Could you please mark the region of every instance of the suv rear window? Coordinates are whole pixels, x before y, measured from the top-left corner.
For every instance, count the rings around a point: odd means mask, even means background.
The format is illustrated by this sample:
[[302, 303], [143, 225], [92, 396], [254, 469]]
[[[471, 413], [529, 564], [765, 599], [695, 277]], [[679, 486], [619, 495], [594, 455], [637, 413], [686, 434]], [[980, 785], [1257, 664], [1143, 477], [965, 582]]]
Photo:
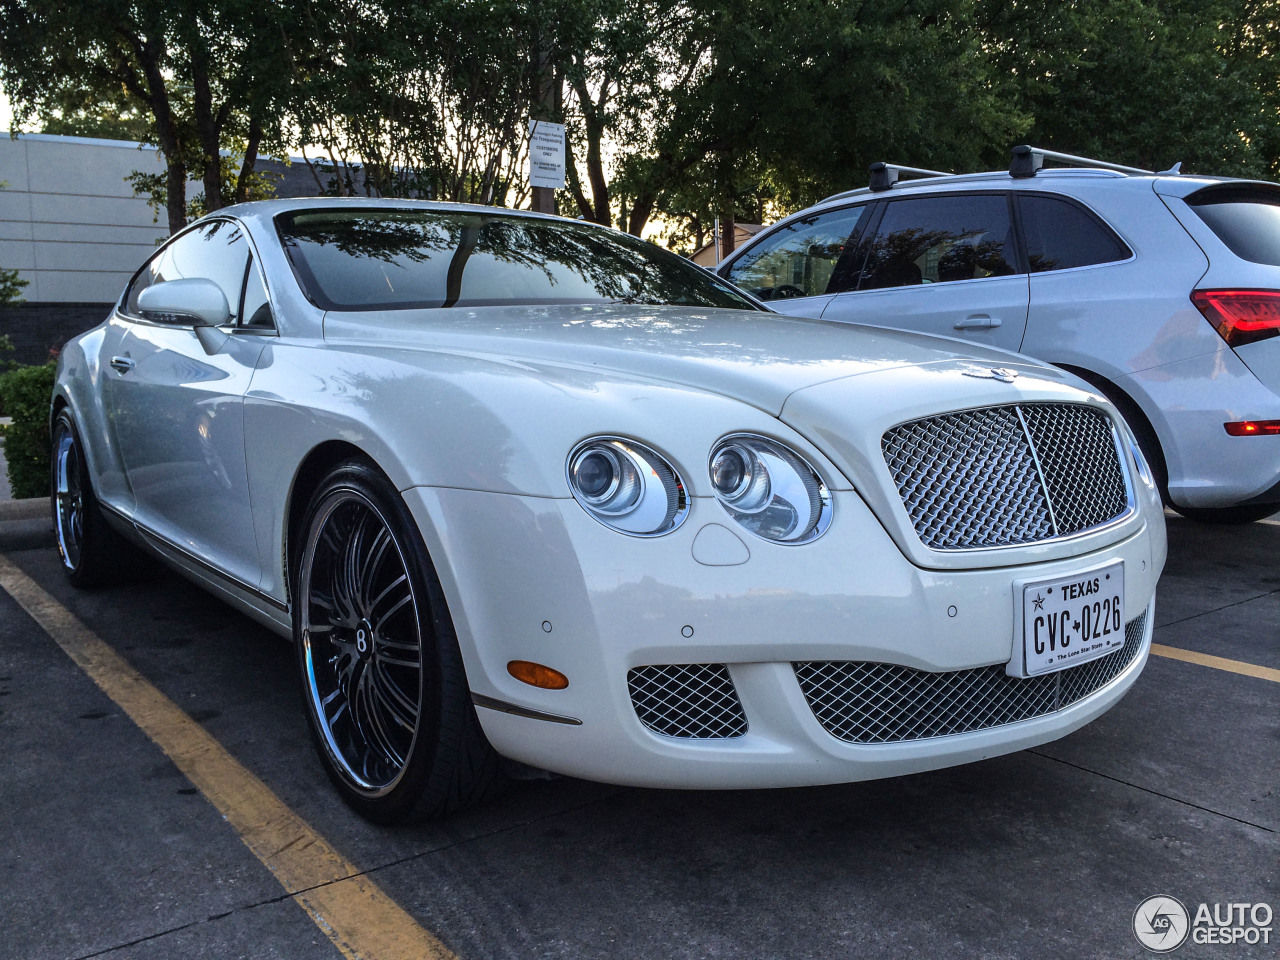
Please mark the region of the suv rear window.
[[1261, 264], [1280, 266], [1280, 197], [1254, 189], [1220, 189], [1187, 197], [1187, 203], [1233, 253], [1245, 260]]
[[1130, 251], [1111, 231], [1088, 212], [1070, 201], [1052, 196], [1022, 195], [1017, 198], [1025, 238], [1029, 269], [1032, 273], [1086, 266], [1129, 259]]

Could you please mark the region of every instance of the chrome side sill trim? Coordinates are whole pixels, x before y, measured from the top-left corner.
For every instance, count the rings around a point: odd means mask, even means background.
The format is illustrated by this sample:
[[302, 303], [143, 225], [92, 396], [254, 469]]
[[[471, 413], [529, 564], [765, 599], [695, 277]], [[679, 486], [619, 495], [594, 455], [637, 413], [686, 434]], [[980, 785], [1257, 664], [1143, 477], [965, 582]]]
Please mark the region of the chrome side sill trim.
[[154, 541], [153, 548], [171, 550], [209, 575], [213, 576], [266, 605], [283, 613], [289, 614], [289, 606], [263, 593], [256, 588], [210, 564], [184, 547], [144, 527], [135, 520], [112, 506], [99, 501], [99, 506], [133, 527], [145, 541]]
[[582, 725], [582, 720], [533, 710], [504, 701], [479, 694], [471, 693], [473, 704], [500, 712], [526, 718], [570, 725]]

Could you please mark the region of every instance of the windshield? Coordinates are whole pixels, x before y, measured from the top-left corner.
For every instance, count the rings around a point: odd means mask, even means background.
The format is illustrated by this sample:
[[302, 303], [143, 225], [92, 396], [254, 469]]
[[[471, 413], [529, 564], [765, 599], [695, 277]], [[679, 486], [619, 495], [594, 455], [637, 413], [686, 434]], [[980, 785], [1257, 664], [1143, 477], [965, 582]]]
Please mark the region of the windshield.
[[760, 309], [742, 294], [689, 261], [629, 235], [586, 224], [484, 212], [366, 208], [291, 212], [277, 217], [277, 228], [301, 286], [315, 305], [327, 310], [357, 310], [463, 307], [494, 305], [573, 303], [634, 303]]

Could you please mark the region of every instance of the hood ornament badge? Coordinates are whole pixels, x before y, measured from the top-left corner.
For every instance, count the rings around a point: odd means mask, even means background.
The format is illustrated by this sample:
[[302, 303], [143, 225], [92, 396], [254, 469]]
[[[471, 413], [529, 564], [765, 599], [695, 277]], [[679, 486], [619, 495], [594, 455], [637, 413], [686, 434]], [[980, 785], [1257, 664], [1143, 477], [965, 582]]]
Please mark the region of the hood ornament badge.
[[1011, 384], [1018, 376], [1018, 371], [1007, 368], [981, 368], [973, 367], [962, 371], [963, 375], [983, 379], [992, 379]]

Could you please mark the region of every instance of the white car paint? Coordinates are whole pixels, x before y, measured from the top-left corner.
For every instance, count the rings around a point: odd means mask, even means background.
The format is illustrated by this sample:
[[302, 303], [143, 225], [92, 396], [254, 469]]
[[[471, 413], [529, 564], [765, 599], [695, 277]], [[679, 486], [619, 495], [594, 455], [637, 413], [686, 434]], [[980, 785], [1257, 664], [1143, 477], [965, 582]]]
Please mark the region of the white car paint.
[[[550, 770], [616, 783], [706, 788], [814, 784], [889, 776], [992, 756], [1061, 737], [1109, 709], [1137, 679], [1149, 650], [1156, 583], [1166, 557], [1162, 508], [1129, 444], [1123, 453], [1133, 510], [1118, 522], [1062, 540], [988, 550], [932, 551], [916, 536], [879, 449], [884, 430], [922, 416], [1022, 401], [1072, 402], [1098, 409], [1129, 434], [1106, 399], [1063, 371], [997, 349], [904, 332], [748, 311], [600, 304], [325, 313], [306, 300], [277, 241], [272, 217], [300, 206], [333, 207], [328, 201], [274, 201], [226, 210], [248, 233], [271, 295], [277, 332], [225, 329], [214, 353], [192, 328], [129, 319], [117, 309], [105, 324], [68, 344], [61, 358], [54, 403], [74, 412], [100, 499], [122, 530], [145, 541], [177, 568], [283, 635], [290, 634], [289, 512], [300, 469], [309, 456], [335, 442], [359, 450], [379, 466], [404, 498], [439, 573], [473, 693], [519, 710], [580, 721], [560, 724], [481, 704], [476, 713], [499, 753]], [[1048, 715], [969, 733], [887, 745], [853, 746], [828, 735], [805, 703], [790, 663], [805, 660], [870, 660], [941, 672], [1006, 663], [1022, 630], [1017, 580], [1064, 575], [1123, 558], [1127, 618], [1147, 614], [1140, 654], [1117, 677], [1076, 704]], [[834, 519], [826, 535], [800, 547], [768, 542], [739, 529], [712, 495], [706, 461], [717, 440], [739, 432], [761, 434], [790, 446], [816, 469], [833, 493]], [[564, 459], [579, 441], [598, 434], [636, 438], [668, 459], [688, 485], [689, 517], [672, 533], [648, 539], [625, 536], [598, 523], [570, 496]], [[683, 741], [655, 734], [640, 723], [628, 696], [627, 669], [648, 663], [727, 663], [751, 724], [747, 735], [729, 740]], [[505, 665], [519, 659], [548, 664], [570, 678], [565, 690], [538, 689], [513, 678]], [[158, 400], [141, 408], [126, 400], [137, 373], [158, 384]], [[994, 367], [1017, 373], [1011, 383], [976, 375]], [[108, 363], [119, 355], [136, 363], [123, 374]], [[354, 206], [415, 206], [406, 202], [347, 202]]]

